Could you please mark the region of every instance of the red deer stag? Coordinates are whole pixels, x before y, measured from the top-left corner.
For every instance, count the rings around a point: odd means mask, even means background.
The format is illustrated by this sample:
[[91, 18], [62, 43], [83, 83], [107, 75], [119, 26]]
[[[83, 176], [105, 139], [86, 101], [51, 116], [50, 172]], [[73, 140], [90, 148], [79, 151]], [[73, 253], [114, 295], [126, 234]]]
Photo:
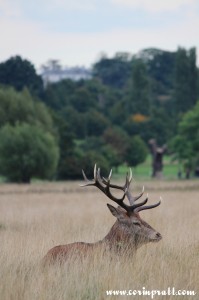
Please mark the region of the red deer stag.
[[[92, 254], [90, 253], [98, 248], [107, 251], [111, 251], [122, 254], [127, 250], [131, 253], [137, 250], [140, 246], [149, 242], [156, 242], [160, 241], [162, 237], [160, 233], [155, 230], [148, 224], [142, 220], [138, 213], [142, 210], [151, 209], [160, 205], [161, 201], [153, 205], [143, 206], [148, 202], [148, 197], [143, 201], [139, 203], [134, 203], [144, 194], [144, 186], [141, 193], [137, 196], [133, 196], [130, 192], [130, 185], [132, 178], [132, 174], [131, 169], [129, 174], [127, 174], [124, 186], [120, 186], [110, 183], [112, 173], [112, 169], [110, 173], [108, 179], [106, 179], [100, 175], [100, 169], [95, 166], [94, 169], [94, 180], [90, 181], [87, 178], [83, 170], [83, 176], [86, 182], [83, 186], [95, 186], [101, 190], [105, 195], [119, 205], [117, 208], [109, 204], [107, 204], [110, 211], [117, 219], [116, 221], [106, 236], [101, 240], [95, 243], [91, 243], [77, 242], [69, 244], [57, 246], [49, 250], [44, 258], [44, 262], [50, 263], [56, 261], [63, 262], [73, 255], [79, 257]], [[123, 191], [122, 197], [118, 198], [112, 194], [111, 189], [117, 189]], [[124, 200], [126, 196], [128, 198], [130, 205], [125, 204]]]

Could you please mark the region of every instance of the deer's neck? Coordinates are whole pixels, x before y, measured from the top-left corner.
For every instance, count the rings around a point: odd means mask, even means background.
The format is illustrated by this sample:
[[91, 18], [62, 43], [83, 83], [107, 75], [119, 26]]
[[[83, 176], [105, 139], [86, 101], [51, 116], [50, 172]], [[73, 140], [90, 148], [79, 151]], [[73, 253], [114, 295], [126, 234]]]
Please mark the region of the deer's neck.
[[108, 233], [101, 242], [102, 243], [111, 250], [113, 250], [117, 252], [124, 252], [124, 250], [128, 250], [128, 251], [132, 252], [136, 251], [138, 247], [137, 246], [132, 236], [132, 234], [130, 235], [125, 227], [126, 226], [121, 226], [118, 221], [116, 221]]

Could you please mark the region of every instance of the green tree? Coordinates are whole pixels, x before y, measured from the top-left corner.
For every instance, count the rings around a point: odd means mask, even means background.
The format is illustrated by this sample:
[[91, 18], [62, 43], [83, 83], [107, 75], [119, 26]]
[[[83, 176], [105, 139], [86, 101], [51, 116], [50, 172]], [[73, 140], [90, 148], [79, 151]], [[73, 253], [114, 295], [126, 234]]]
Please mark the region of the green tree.
[[39, 97], [43, 97], [43, 82], [41, 76], [37, 75], [34, 67], [28, 60], [24, 59], [23, 59], [19, 56], [15, 56], [2, 63], [0, 63], [0, 83], [6, 85], [13, 86], [16, 90], [20, 91], [24, 89], [26, 87], [28, 88], [32, 95]]
[[104, 158], [108, 161], [110, 168], [115, 167], [117, 172], [118, 169], [117, 169], [122, 162], [123, 164], [123, 162], [119, 156], [117, 150], [118, 149], [112, 148], [114, 147], [109, 144], [102, 146], [100, 153], [101, 153]]
[[149, 84], [146, 66], [140, 59], [134, 59], [133, 62], [132, 80], [130, 81], [129, 94], [128, 100], [129, 112], [136, 113], [144, 114], [145, 115], [149, 115], [150, 109], [150, 95]]
[[[102, 137], [96, 136], [89, 136], [84, 139], [85, 140], [77, 141], [76, 140], [76, 144], [78, 148], [81, 152], [85, 154], [90, 152], [94, 153], [95, 151], [96, 155], [100, 155], [100, 161], [102, 160], [101, 157], [103, 157], [107, 162], [108, 163], [105, 163], [111, 167], [116, 167], [120, 165], [122, 161], [121, 162], [121, 157], [119, 160], [119, 156], [117, 150], [109, 144], [105, 143], [104, 139]], [[97, 158], [96, 162], [99, 162]]]
[[73, 155], [69, 156], [64, 156], [66, 157], [62, 160], [63, 168], [62, 179], [82, 179], [82, 176], [81, 169], [85, 169], [87, 176], [93, 178], [93, 167], [96, 162], [101, 168], [104, 171], [108, 174], [108, 171], [110, 167], [109, 163], [106, 158], [106, 157], [101, 154], [98, 152], [91, 150], [87, 151], [83, 151], [78, 147], [77, 146], [74, 150]]
[[193, 170], [199, 162], [199, 101], [198, 101], [192, 110], [188, 111], [183, 117], [181, 121], [178, 126], [178, 135], [175, 136], [171, 142], [170, 146], [173, 151], [178, 159], [184, 166], [187, 171], [187, 172]]
[[55, 173], [58, 161], [59, 155], [59, 151], [57, 145], [53, 136], [49, 133], [44, 132], [41, 128], [28, 124], [24, 123], [14, 126], [8, 125], [8, 124], [1, 128], [0, 133], [0, 166], [1, 174], [7, 177], [9, 181], [18, 182], [30, 183], [31, 178], [35, 177], [42, 178], [46, 178], [50, 179]]
[[[80, 160], [82, 168], [85, 172], [86, 174], [89, 178], [93, 178], [93, 168], [96, 162], [100, 168], [102, 173], [108, 175], [110, 171], [110, 165], [108, 160], [101, 154], [95, 151], [91, 151], [93, 150], [83, 153]], [[82, 174], [81, 177], [82, 179]]]
[[196, 63], [197, 59], [196, 54], [196, 48], [191, 48], [189, 51], [189, 64], [190, 76], [189, 80], [190, 88], [190, 103], [193, 105], [195, 105], [199, 95], [198, 86], [198, 71]]
[[90, 136], [100, 136], [102, 135], [104, 131], [109, 125], [110, 124], [108, 120], [103, 114], [98, 111], [94, 109], [92, 109], [87, 113], [85, 114], [86, 128], [86, 134]]
[[122, 95], [120, 101], [115, 101], [115, 104], [111, 107], [110, 107], [108, 111], [109, 113], [109, 117], [114, 125], [117, 126], [123, 127], [124, 129], [124, 124], [129, 115], [129, 108], [126, 100]]
[[79, 87], [81, 88], [77, 88], [74, 93], [71, 97], [71, 101], [70, 102], [73, 107], [79, 112], [82, 113], [86, 112], [92, 107], [96, 106], [96, 101], [94, 101], [90, 92], [84, 87]]
[[120, 89], [124, 87], [126, 84], [130, 75], [131, 71], [130, 55], [127, 53], [118, 53], [112, 58], [102, 57], [93, 67], [93, 71], [94, 77], [99, 79], [103, 82], [102, 83], [111, 87]]
[[127, 150], [129, 142], [129, 137], [127, 133], [119, 127], [115, 126], [114, 127], [110, 127], [106, 129], [103, 135], [103, 138], [106, 144], [111, 146], [117, 154], [117, 164], [113, 166], [118, 166], [120, 162], [121, 163], [124, 162], [126, 155]]
[[66, 106], [60, 113], [61, 117], [66, 120], [67, 120], [68, 125], [68, 129], [76, 138], [81, 139], [85, 137], [86, 135], [87, 129], [87, 125], [85, 115], [84, 113], [81, 113], [76, 110], [71, 106]]
[[138, 136], [133, 136], [130, 140], [130, 142], [129, 142], [126, 154], [126, 160], [129, 166], [135, 167], [141, 163], [145, 161], [148, 153], [148, 150], [146, 145], [142, 139]]
[[39, 126], [43, 128], [44, 130], [49, 131], [53, 133], [54, 128], [53, 127], [53, 123], [52, 118], [47, 108], [43, 103], [38, 100], [34, 100], [27, 89], [20, 92], [16, 92], [13, 88], [0, 88], [0, 127], [8, 123], [14, 126], [15, 124], [24, 122]]
[[174, 92], [175, 104], [176, 114], [179, 115], [182, 113], [186, 112], [187, 110], [191, 109], [196, 102], [197, 98], [197, 77], [196, 56], [196, 52], [194, 48], [190, 49], [190, 51], [187, 51], [187, 50], [183, 48], [179, 48], [176, 54], [175, 73], [175, 87]]
[[139, 57], [146, 63], [147, 67], [148, 74], [153, 83], [153, 88], [157, 98], [158, 95], [166, 95], [170, 94], [170, 93], [173, 88], [173, 72], [175, 63], [175, 59], [176, 53], [159, 49], [154, 48], [151, 48], [143, 50], [139, 53]]
[[43, 99], [46, 104], [54, 110], [56, 111], [60, 111], [61, 109], [67, 105], [69, 105], [71, 97], [74, 93], [76, 88], [76, 83], [71, 80], [64, 80], [54, 83], [49, 83], [46, 87], [44, 93], [44, 99]]
[[68, 166], [70, 162], [74, 160], [74, 158], [75, 152], [74, 154], [75, 148], [74, 137], [73, 133], [69, 130], [69, 126], [66, 120], [59, 115], [58, 114], [54, 114], [54, 120], [57, 127], [58, 135], [59, 135], [58, 140], [60, 152], [60, 156], [58, 165], [57, 170], [57, 177], [59, 180], [62, 179], [66, 179], [70, 178], [68, 175]]

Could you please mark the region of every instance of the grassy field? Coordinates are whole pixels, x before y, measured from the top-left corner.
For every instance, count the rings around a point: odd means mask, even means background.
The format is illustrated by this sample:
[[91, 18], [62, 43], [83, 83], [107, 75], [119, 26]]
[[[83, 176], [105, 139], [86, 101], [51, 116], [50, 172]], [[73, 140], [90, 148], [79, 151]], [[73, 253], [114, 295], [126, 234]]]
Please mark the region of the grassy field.
[[[170, 156], [165, 155], [163, 159], [164, 166], [163, 171], [163, 173], [164, 179], [169, 180], [177, 179], [177, 177], [179, 169], [179, 165], [177, 162], [173, 162], [172, 159], [172, 157]], [[151, 168], [152, 160], [151, 155], [148, 155], [146, 161], [135, 168], [133, 168], [133, 175], [134, 173], [136, 179], [139, 180], [147, 180], [151, 178], [152, 166]], [[127, 168], [126, 166], [122, 166], [120, 167], [119, 168], [119, 176], [121, 176], [121, 174], [125, 174], [127, 170]]]
[[[172, 161], [172, 157], [167, 155], [165, 155], [163, 161], [164, 162], [163, 175], [165, 180], [170, 180], [177, 179], [177, 177], [179, 169], [179, 165], [176, 161]], [[133, 173], [137, 181], [138, 180], [149, 180], [151, 177], [152, 168], [151, 165], [151, 155], [148, 155], [144, 163], [143, 163], [139, 165], [135, 168], [133, 168]], [[118, 173], [114, 176], [117, 178], [121, 178], [121, 176], [125, 175], [129, 168], [125, 165], [121, 165], [118, 169]], [[0, 176], [0, 183], [2, 183], [6, 181], [5, 177]], [[80, 171], [80, 175], [81, 177], [81, 173]], [[182, 166], [181, 169], [182, 171]]]
[[[104, 237], [115, 220], [106, 207], [107, 198], [95, 188], [79, 188], [78, 182], [58, 183], [39, 183], [30, 185], [0, 184], [0, 300], [68, 300], [72, 299], [79, 300], [128, 299], [151, 299], [151, 296], [106, 296], [106, 290], [140, 290], [144, 289], [149, 290], [165, 290], [169, 287], [179, 290], [195, 290], [197, 296], [157, 296], [153, 299], [199, 299], [199, 274], [198, 270], [199, 262], [199, 236], [198, 232], [199, 224], [199, 182], [195, 180], [191, 181], [145, 181], [145, 188], [149, 195], [150, 202], [156, 202], [161, 194], [164, 200], [160, 207], [140, 213], [141, 217], [162, 234], [163, 240], [156, 244], [149, 244], [139, 249], [136, 255], [129, 259], [112, 257], [101, 257], [101, 253], [96, 253], [94, 257], [81, 263], [74, 261], [67, 265], [53, 267], [44, 270], [41, 266], [41, 260], [48, 250], [56, 245], [69, 243], [75, 241], [83, 241], [94, 242]], [[139, 180], [135, 186], [136, 191], [140, 190], [143, 182]]]

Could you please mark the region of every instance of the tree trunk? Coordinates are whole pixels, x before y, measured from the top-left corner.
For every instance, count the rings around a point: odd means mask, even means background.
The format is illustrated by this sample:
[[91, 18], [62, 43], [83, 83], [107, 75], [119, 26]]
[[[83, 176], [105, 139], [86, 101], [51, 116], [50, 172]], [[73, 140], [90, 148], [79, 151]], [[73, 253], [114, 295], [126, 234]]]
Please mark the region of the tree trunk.
[[159, 179], [162, 179], [163, 177], [163, 172], [162, 174], [163, 168], [163, 156], [165, 152], [167, 147], [165, 145], [161, 147], [157, 146], [156, 141], [153, 139], [149, 141], [150, 147], [151, 145], [152, 163], [152, 177]]

